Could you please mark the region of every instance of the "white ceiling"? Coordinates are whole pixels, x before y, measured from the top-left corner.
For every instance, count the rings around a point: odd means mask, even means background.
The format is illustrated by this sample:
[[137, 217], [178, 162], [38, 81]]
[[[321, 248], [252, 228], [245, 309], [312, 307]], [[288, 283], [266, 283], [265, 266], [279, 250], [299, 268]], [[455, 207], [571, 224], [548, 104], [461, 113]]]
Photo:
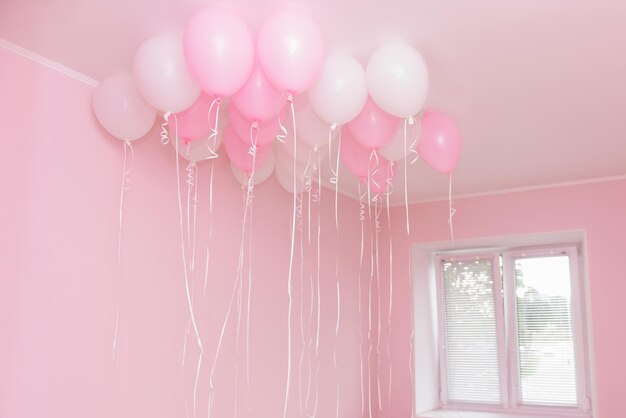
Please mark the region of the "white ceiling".
[[[431, 87], [428, 105], [442, 109], [457, 119], [464, 138], [464, 150], [454, 178], [454, 194], [467, 194], [626, 175], [626, 132], [623, 128], [626, 107], [626, 2], [613, 0], [530, 0], [511, 2], [496, 0], [386, 0], [293, 0], [287, 3], [301, 7], [313, 15], [319, 23], [330, 49], [351, 53], [364, 63], [376, 47], [390, 39], [403, 38], [414, 44], [424, 55], [430, 71]], [[147, 37], [172, 30], [181, 30], [190, 16], [209, 2], [196, 0], [3, 0], [0, 4], [0, 37], [97, 80], [128, 68], [135, 48]], [[447, 177], [432, 170], [419, 161], [408, 170], [410, 201], [447, 196]], [[255, 31], [266, 16], [286, 2], [275, 1], [233, 0], [220, 3], [237, 11]], [[355, 194], [356, 179], [342, 185], [346, 193]], [[403, 189], [402, 170], [395, 188]], [[403, 201], [403, 194], [395, 193], [395, 202]]]

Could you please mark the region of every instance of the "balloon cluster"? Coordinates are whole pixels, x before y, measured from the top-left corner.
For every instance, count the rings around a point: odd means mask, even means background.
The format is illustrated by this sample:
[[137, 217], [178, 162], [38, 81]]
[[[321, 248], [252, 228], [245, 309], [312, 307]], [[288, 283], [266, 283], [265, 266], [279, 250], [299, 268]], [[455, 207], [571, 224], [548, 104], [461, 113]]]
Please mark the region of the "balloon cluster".
[[[394, 173], [387, 166], [414, 153], [439, 172], [452, 173], [458, 161], [461, 147], [459, 130], [451, 118], [440, 112], [422, 109], [427, 98], [429, 79], [426, 65], [418, 50], [402, 42], [384, 45], [372, 54], [365, 68], [353, 57], [343, 54], [326, 54], [323, 37], [316, 23], [307, 15], [295, 10], [281, 10], [270, 16], [262, 26], [255, 40], [245, 22], [232, 11], [216, 7], [208, 7], [194, 15], [187, 24], [182, 37], [156, 36], [140, 45], [134, 56], [131, 72], [115, 75], [102, 81], [94, 93], [93, 106], [97, 119], [108, 132], [122, 140], [133, 141], [146, 135], [153, 127], [158, 110], [164, 117], [168, 128], [161, 138], [171, 142], [183, 158], [196, 162], [214, 158], [222, 141], [236, 179], [246, 183], [250, 172], [255, 171], [254, 183], [266, 180], [274, 171], [280, 182], [293, 192], [293, 177], [297, 176], [303, 187], [306, 174], [318, 168], [333, 135], [341, 134], [340, 158], [352, 173], [363, 180]], [[298, 131], [296, 160], [294, 165], [294, 136], [283, 124], [287, 117], [286, 102], [292, 102], [296, 111], [294, 117]], [[417, 120], [421, 135], [407, 141], [407, 123], [413, 125]], [[219, 117], [219, 107], [229, 97], [227, 117]], [[374, 182], [382, 188], [389, 182], [382, 178]]]

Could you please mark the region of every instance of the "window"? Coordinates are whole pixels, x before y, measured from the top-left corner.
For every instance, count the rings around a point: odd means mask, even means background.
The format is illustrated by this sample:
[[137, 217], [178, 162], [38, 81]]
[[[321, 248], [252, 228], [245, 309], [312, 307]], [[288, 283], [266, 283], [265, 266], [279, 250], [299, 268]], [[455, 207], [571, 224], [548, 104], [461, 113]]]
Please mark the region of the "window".
[[439, 253], [436, 258], [436, 268], [438, 291], [441, 403], [444, 408], [526, 412], [531, 413], [590, 416], [586, 363], [581, 281], [578, 274], [579, 262], [577, 247], [549, 247], [538, 249], [516, 249], [488, 252]]

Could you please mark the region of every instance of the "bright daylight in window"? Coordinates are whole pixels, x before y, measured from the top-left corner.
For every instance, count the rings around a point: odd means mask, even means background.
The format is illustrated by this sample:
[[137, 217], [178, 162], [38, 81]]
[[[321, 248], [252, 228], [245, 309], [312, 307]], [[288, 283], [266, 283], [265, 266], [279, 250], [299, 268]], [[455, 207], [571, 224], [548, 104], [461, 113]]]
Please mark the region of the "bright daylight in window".
[[578, 252], [576, 247], [551, 248], [453, 254], [439, 254], [436, 259], [439, 302], [439, 320], [441, 402], [444, 408], [483, 410], [552, 413], [589, 416], [586, 349], [584, 334], [584, 314]]

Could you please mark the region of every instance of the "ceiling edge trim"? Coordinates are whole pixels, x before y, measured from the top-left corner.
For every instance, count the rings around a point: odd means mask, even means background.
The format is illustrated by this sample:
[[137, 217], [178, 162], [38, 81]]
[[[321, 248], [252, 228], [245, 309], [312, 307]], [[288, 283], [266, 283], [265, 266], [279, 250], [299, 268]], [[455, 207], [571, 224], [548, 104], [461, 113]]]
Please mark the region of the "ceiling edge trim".
[[0, 48], [16, 54], [62, 74], [92, 87], [96, 87], [99, 82], [94, 79], [89, 77], [84, 74], [42, 56], [32, 51], [12, 43], [0, 37]]
[[[453, 195], [453, 200], [483, 197], [515, 193], [535, 191], [565, 187], [580, 186], [584, 185], [626, 180], [626, 174], [622, 175], [601, 177], [561, 182], [549, 183], [538, 185], [496, 190], [490, 191]], [[448, 196], [441, 196], [441, 197], [422, 199], [418, 199], [408, 203], [411, 204], [417, 204], [439, 202], [444, 201], [448, 201]], [[399, 206], [404, 204], [395, 204], [391, 206]]]

